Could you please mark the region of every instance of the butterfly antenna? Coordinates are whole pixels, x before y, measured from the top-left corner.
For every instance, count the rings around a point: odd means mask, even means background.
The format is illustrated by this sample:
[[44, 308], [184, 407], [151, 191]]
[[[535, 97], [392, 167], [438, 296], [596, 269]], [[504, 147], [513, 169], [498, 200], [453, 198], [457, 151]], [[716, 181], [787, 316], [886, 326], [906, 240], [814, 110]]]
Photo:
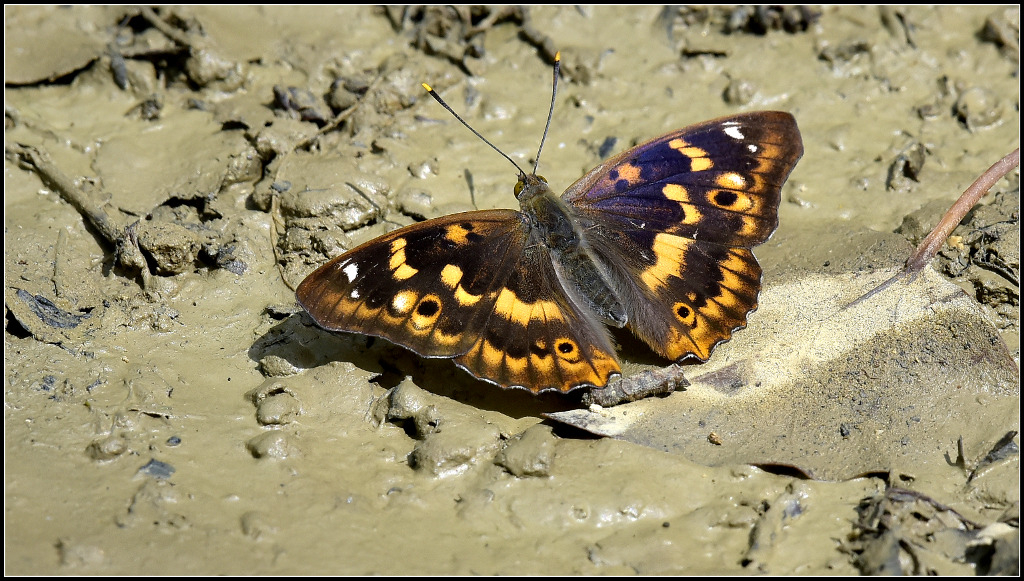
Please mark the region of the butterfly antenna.
[[526, 173], [518, 166], [515, 161], [499, 149], [465, 121], [441, 98], [439, 94], [426, 83], [422, 83], [422, 85], [434, 99], [454, 116], [458, 120], [479, 138], [515, 166], [521, 177]]
[[557, 90], [557, 82], [559, 77], [560, 63], [560, 50], [555, 55], [554, 61], [552, 88], [552, 96], [546, 123], [544, 131], [535, 161], [532, 175], [536, 175], [539, 164], [539, 158], [549, 130], [552, 119]]

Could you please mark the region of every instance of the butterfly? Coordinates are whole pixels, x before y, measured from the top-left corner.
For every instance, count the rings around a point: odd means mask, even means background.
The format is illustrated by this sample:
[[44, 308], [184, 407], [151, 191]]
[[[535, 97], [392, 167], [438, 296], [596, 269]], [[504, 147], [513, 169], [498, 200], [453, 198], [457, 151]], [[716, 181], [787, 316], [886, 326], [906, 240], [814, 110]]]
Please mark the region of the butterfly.
[[776, 229], [781, 188], [803, 153], [801, 135], [791, 113], [767, 111], [731, 115], [676, 130], [611, 157], [583, 176], [558, 197], [542, 176], [520, 170], [514, 192], [521, 209], [478, 210], [441, 217], [397, 229], [334, 258], [305, 278], [296, 289], [298, 302], [318, 325], [326, 329], [382, 337], [427, 358], [448, 358], [476, 377], [505, 388], [567, 392], [580, 387], [602, 388], [621, 368], [607, 327], [627, 327], [661, 357], [675, 361], [707, 360], [715, 346], [746, 325], [746, 316], [757, 307], [762, 271], [750, 248], [766, 241]]

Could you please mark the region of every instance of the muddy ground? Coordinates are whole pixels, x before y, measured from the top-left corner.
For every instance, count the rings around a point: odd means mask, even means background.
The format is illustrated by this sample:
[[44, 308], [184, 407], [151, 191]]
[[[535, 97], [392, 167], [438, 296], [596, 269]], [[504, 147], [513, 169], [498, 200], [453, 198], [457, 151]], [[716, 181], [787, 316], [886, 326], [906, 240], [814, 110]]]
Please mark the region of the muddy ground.
[[[9, 574], [697, 574], [1018, 573], [1019, 545], [1019, 172], [1013, 171], [968, 215], [928, 271], [848, 308], [854, 300], [893, 274], [951, 203], [983, 171], [1019, 145], [1019, 11], [1018, 7], [630, 8], [569, 6], [520, 9], [321, 7], [247, 8], [5, 7], [5, 572]], [[472, 380], [448, 362], [423, 360], [392, 344], [319, 331], [297, 308], [292, 288], [326, 258], [398, 226], [460, 210], [515, 206], [513, 169], [422, 92], [427, 81], [481, 132], [524, 166], [533, 161], [547, 111], [553, 53], [562, 53], [563, 76], [540, 172], [562, 189], [610, 154], [678, 127], [734, 112], [780, 108], [797, 117], [806, 151], [783, 192], [779, 231], [756, 252], [765, 272], [759, 311], [705, 366], [684, 366], [691, 387], [674, 395], [607, 409], [581, 409], [580, 397], [506, 392]], [[616, 334], [627, 373], [665, 365], [636, 340]]]

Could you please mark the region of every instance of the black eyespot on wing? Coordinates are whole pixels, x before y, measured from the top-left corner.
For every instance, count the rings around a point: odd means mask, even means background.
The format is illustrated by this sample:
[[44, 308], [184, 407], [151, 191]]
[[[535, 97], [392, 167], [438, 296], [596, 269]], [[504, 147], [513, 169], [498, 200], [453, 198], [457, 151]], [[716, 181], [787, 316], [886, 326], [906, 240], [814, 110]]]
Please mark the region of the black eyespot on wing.
[[417, 307], [417, 314], [424, 317], [432, 317], [440, 310], [440, 306], [438, 302], [432, 299], [424, 299]]
[[733, 192], [721, 190], [717, 190], [714, 194], [714, 202], [721, 207], [729, 207], [736, 203], [738, 196]]

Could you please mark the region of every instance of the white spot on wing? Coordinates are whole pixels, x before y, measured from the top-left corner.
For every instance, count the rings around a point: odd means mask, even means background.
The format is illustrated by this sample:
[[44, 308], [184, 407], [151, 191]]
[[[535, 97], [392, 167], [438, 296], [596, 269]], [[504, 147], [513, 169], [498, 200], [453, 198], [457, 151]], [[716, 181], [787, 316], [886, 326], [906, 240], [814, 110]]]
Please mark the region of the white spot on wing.
[[393, 298], [392, 302], [392, 306], [395, 311], [404, 313], [408, 304], [408, 296], [404, 293], [400, 293]]
[[359, 293], [357, 289], [353, 289], [349, 296], [350, 296], [351, 299], [359, 299]]
[[730, 137], [737, 140], [744, 140], [745, 138], [739, 126], [729, 126], [724, 129], [724, 133]]
[[748, 150], [752, 153], [756, 153], [758, 150], [758, 146], [754, 144], [748, 144]]
[[342, 270], [347, 277], [349, 283], [353, 282], [358, 274], [358, 267], [356, 263], [352, 263], [344, 266]]

